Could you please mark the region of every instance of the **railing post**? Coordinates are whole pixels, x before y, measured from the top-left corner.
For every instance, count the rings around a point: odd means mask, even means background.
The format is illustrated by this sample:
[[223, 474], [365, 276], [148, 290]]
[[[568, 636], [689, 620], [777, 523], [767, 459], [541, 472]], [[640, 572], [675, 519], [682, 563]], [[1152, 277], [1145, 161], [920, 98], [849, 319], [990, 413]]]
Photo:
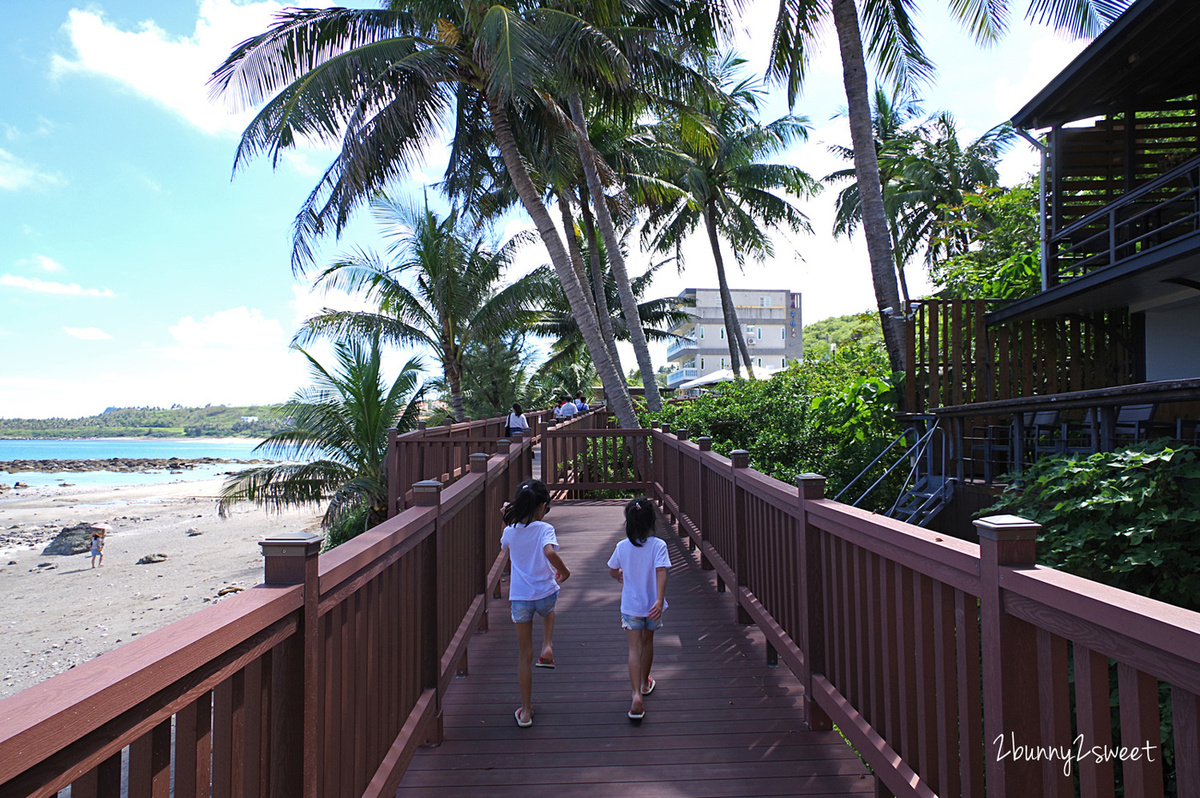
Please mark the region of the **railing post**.
[[746, 567], [749, 559], [746, 498], [744, 489], [739, 485], [738, 471], [749, 468], [749, 452], [741, 449], [730, 452], [730, 458], [733, 469], [734, 507], [734, 543], [735, 553], [730, 564], [734, 572], [735, 580], [735, 600], [738, 624], [751, 625], [753, 621], [740, 602], [740, 592], [736, 589], [746, 585]]
[[797, 568], [800, 581], [800, 594], [803, 604], [798, 644], [803, 652], [803, 673], [797, 675], [805, 688], [804, 707], [805, 721], [810, 729], [824, 731], [833, 728], [829, 715], [813, 700], [812, 673], [825, 673], [825, 610], [823, 596], [823, 571], [820, 553], [820, 532], [808, 523], [808, 503], [825, 499], [825, 476], [807, 472], [797, 477], [799, 507], [798, 531], [800, 537], [798, 549], [799, 561]]
[[[702, 570], [713, 570], [713, 565], [704, 552], [704, 543], [708, 541], [708, 536], [704, 502], [708, 490], [709, 470], [705, 465], [706, 458], [702, 454], [699, 463], [699, 484], [697, 488], [697, 499], [696, 517], [694, 521], [699, 533], [700, 564]], [[695, 440], [701, 453], [712, 451], [712, 438], [708, 436], [701, 436]]]
[[[434, 689], [436, 694], [434, 716], [427, 742], [432, 745], [439, 745], [443, 738], [443, 726], [441, 697], [439, 688], [441, 652], [438, 645], [439, 549], [440, 511], [435, 515], [434, 528], [425, 542], [421, 564], [421, 594], [420, 665], [422, 689]], [[442, 483], [437, 480], [423, 480], [413, 485], [415, 507], [440, 507]]]
[[980, 609], [982, 665], [984, 742], [986, 747], [985, 776], [989, 795], [1014, 797], [1039, 794], [1042, 788], [1041, 763], [1034, 758], [1000, 757], [999, 752], [1013, 750], [1010, 746], [1041, 746], [1036, 633], [1035, 627], [1006, 613], [1003, 606], [1002, 568], [1035, 566], [1036, 558], [1036, 541], [1041, 525], [1012, 515], [999, 515], [976, 520], [980, 551]]
[[[269, 584], [303, 584], [303, 611], [299, 630], [302, 670], [299, 674], [288, 666], [295, 663], [281, 663], [292, 678], [277, 686], [274, 698], [286, 718], [272, 728], [271, 757], [271, 796], [301, 795], [305, 798], [317, 798], [319, 786], [322, 782], [323, 708], [319, 692], [321, 682], [320, 665], [321, 637], [319, 623], [318, 561], [322, 537], [316, 534], [285, 533], [260, 541], [264, 559], [264, 583]], [[298, 705], [299, 717], [294, 716]]]
[[417, 423], [418, 430], [423, 431], [427, 430], [428, 424], [427, 420], [419, 420]]
[[387, 450], [385, 460], [388, 475], [387, 514], [388, 519], [399, 513], [398, 506], [400, 499], [400, 485], [403, 484], [400, 473], [401, 461], [399, 454], [398, 438], [399, 434], [397, 428], [390, 428], [388, 432]]

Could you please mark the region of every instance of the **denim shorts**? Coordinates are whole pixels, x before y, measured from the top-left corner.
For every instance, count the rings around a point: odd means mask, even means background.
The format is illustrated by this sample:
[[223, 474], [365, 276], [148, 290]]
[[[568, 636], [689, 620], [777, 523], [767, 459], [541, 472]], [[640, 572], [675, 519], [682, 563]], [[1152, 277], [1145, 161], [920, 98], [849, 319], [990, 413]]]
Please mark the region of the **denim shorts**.
[[517, 600], [511, 601], [511, 615], [513, 623], [528, 623], [532, 621], [535, 613], [540, 616], [544, 617], [555, 611], [558, 592], [556, 591], [550, 595], [537, 600]]
[[626, 630], [644, 630], [655, 631], [659, 629], [663, 626], [662, 615], [656, 620], [645, 617], [638, 617], [628, 615], [621, 613], [622, 628]]

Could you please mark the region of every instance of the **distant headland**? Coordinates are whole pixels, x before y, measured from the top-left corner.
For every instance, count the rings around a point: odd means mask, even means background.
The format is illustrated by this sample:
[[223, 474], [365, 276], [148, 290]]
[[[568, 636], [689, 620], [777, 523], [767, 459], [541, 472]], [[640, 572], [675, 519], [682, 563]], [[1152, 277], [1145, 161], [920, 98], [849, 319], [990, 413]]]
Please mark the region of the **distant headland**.
[[109, 408], [97, 415], [82, 418], [16, 419], [0, 419], [0, 439], [76, 439], [99, 438], [250, 438], [263, 439], [286, 426], [287, 420], [283, 418], [278, 405], [238, 406], [211, 405], [200, 408], [187, 408], [176, 405], [171, 407]]

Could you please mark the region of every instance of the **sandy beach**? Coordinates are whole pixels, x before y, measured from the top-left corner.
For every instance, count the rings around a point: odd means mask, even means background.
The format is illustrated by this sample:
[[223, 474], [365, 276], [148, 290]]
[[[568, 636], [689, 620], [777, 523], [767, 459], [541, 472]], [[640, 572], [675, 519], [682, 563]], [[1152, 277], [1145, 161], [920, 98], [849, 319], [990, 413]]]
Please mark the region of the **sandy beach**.
[[[221, 590], [246, 587], [262, 582], [262, 560], [258, 541], [281, 532], [318, 531], [320, 516], [311, 509], [270, 514], [249, 504], [235, 506], [227, 518], [218, 517], [216, 495], [223, 480], [219, 479], [102, 488], [66, 487], [25, 488], [0, 494], [0, 594], [5, 614], [0, 621], [0, 698], [6, 697], [127, 642], [222, 600]], [[103, 567], [93, 569], [88, 553], [65, 556], [41, 554], [62, 528], [82, 522], [112, 524], [105, 543]], [[137, 564], [138, 559], [151, 554], [168, 555], [161, 563]]]

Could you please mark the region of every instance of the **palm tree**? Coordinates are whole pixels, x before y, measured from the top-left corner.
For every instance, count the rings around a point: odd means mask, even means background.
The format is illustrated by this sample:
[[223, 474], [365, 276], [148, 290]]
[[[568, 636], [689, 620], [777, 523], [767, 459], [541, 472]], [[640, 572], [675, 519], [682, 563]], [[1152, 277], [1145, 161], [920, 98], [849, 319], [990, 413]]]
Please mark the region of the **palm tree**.
[[[941, 112], [919, 124], [912, 124], [921, 111], [917, 102], [892, 96], [877, 87], [872, 118], [873, 131], [885, 208], [887, 213], [891, 251], [903, 300], [908, 301], [904, 267], [923, 246], [927, 265], [938, 259], [964, 253], [970, 244], [963, 221], [964, 196], [995, 185], [998, 179], [996, 166], [1003, 150], [1015, 135], [1007, 124], [999, 125], [964, 147], [959, 143], [954, 118], [947, 112]], [[851, 182], [837, 195], [834, 236], [851, 235], [863, 219], [858, 182]], [[829, 182], [853, 180], [855, 171], [845, 168], [826, 177]], [[829, 148], [846, 160], [853, 160], [852, 149], [836, 145]]]
[[335, 262], [318, 277], [315, 285], [363, 295], [378, 308], [371, 311], [337, 311], [328, 309], [304, 322], [294, 341], [300, 345], [320, 336], [378, 335], [386, 342], [429, 347], [440, 362], [456, 421], [466, 420], [462, 388], [465, 352], [477, 342], [500, 338], [535, 321], [539, 304], [558, 291], [547, 269], [540, 269], [497, 291], [497, 283], [526, 237], [516, 236], [494, 251], [490, 251], [481, 237], [468, 235], [455, 209], [442, 219], [428, 206], [408, 206], [382, 194], [371, 201], [371, 209], [391, 243], [387, 253], [396, 260], [386, 263], [373, 253], [360, 252]]
[[312, 262], [314, 240], [327, 233], [341, 234], [353, 211], [388, 182], [405, 174], [426, 145], [433, 143], [449, 111], [455, 120], [452, 159], [477, 145], [483, 130], [499, 150], [506, 173], [545, 245], [558, 278], [576, 316], [619, 423], [633, 427], [638, 423], [623, 380], [602, 338], [599, 325], [565, 247], [520, 152], [510, 119], [514, 112], [546, 102], [542, 89], [567, 54], [593, 59], [596, 75], [617, 74], [603, 64], [613, 56], [596, 30], [573, 15], [544, 6], [488, 4], [475, 0], [392, 0], [386, 9], [285, 10], [269, 30], [240, 44], [212, 77], [213, 90], [249, 107], [265, 103], [242, 136], [234, 166], [264, 152], [277, 162], [280, 152], [305, 137], [342, 145], [338, 156], [302, 206], [293, 235], [293, 266], [301, 269]]
[[750, 78], [733, 82], [744, 60], [731, 55], [710, 64], [716, 82], [727, 92], [722, 96], [705, 101], [697, 112], [675, 114], [657, 129], [661, 148], [673, 150], [669, 180], [680, 192], [675, 202], [657, 206], [650, 211], [646, 232], [652, 245], [661, 250], [678, 249], [685, 237], [702, 224], [705, 228], [716, 268], [733, 372], [739, 376], [743, 358], [750, 376], [754, 377], [742, 326], [738, 321], [720, 246], [722, 238], [730, 243], [740, 267], [748, 254], [760, 260], [773, 252], [773, 246], [763, 227], [782, 225], [795, 232], [812, 231], [807, 218], [781, 191], [798, 198], [814, 195], [821, 185], [797, 166], [762, 161], [807, 137], [808, 120], [791, 114], [765, 125], [754, 120], [761, 91]]
[[[569, 306], [560, 293], [546, 305], [540, 318], [529, 330], [534, 334], [552, 339], [551, 355], [543, 366], [552, 370], [564, 362], [579, 361], [585, 352], [585, 345]], [[654, 275], [664, 262], [651, 265], [647, 272], [631, 282], [631, 289], [639, 301], [638, 312], [643, 335], [647, 340], [661, 342], [672, 341], [681, 337], [664, 331], [693, 318], [682, 307], [684, 301], [677, 298], [662, 298], [642, 301]], [[616, 339], [628, 341], [630, 336], [622, 312], [615, 311], [617, 290], [615, 277], [608, 273], [604, 285], [608, 300], [607, 307], [614, 308], [611, 321]]]
[[390, 428], [406, 431], [415, 428], [424, 391], [418, 384], [421, 365], [415, 358], [406, 362], [397, 378], [388, 384], [382, 372], [382, 350], [379, 338], [338, 340], [334, 346], [336, 366], [329, 370], [304, 349], [299, 350], [308, 361], [313, 385], [297, 392], [278, 412], [291, 423], [287, 428], [268, 437], [256, 448], [267, 456], [289, 462], [243, 470], [228, 479], [221, 490], [221, 506], [246, 500], [271, 509], [328, 503], [322, 524], [336, 533], [329, 538], [333, 545], [386, 519], [387, 513], [386, 447]]
[[[863, 36], [856, 0], [781, 0], [775, 26], [769, 75], [787, 83], [789, 101], [794, 103], [806, 76], [810, 54], [814, 52], [827, 14], [833, 20], [842, 64], [856, 179], [859, 186], [863, 225], [873, 282], [891, 368], [898, 372], [906, 370], [904, 347], [904, 322], [891, 248], [876, 151], [872, 143], [871, 114]], [[921, 48], [906, 3], [863, 3], [867, 37], [866, 44], [881, 74], [899, 90], [906, 92], [931, 75], [933, 67]], [[1029, 15], [1077, 36], [1095, 36], [1133, 0], [1029, 0]], [[946, 5], [980, 43], [995, 42], [1005, 29], [1009, 3], [1005, 0], [974, 2], [951, 0]]]

